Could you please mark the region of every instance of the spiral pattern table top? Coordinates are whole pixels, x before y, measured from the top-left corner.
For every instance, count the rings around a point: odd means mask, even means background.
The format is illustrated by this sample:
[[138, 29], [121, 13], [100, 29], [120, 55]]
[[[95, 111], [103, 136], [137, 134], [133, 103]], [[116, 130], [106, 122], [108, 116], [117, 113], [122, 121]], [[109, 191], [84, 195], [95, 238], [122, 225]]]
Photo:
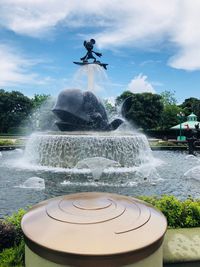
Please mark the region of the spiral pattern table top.
[[125, 196], [115, 194], [86, 192], [62, 196], [42, 202], [35, 206], [23, 217], [22, 224], [22, 228], [26, 238], [32, 242], [46, 248], [64, 253], [69, 253], [83, 255], [105, 255], [127, 253], [133, 251], [138, 250], [151, 245], [163, 237], [167, 226], [165, 217], [157, 210], [145, 203], [137, 199]]

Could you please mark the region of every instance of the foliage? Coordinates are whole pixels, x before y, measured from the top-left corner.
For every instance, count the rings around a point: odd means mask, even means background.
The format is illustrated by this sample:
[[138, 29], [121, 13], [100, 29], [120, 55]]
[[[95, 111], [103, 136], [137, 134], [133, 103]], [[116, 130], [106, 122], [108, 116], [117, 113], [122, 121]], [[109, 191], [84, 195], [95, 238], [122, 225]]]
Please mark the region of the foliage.
[[133, 96], [133, 93], [129, 91], [124, 91], [121, 95], [116, 98], [116, 103], [118, 106], [122, 104], [124, 100], [128, 98]]
[[43, 125], [47, 125], [52, 124], [52, 118], [49, 123], [49, 117], [53, 116], [51, 111], [52, 105], [47, 108], [47, 104], [44, 109], [41, 113], [41, 106], [44, 105], [49, 101], [50, 97], [49, 95], [41, 94], [43, 95], [37, 94], [31, 99], [25, 96], [21, 93], [17, 91], [10, 92], [0, 89], [0, 132], [5, 133], [14, 133], [25, 134], [29, 133], [33, 130], [35, 130], [34, 123], [39, 120], [43, 119]]
[[200, 99], [194, 98], [195, 97], [191, 97], [189, 98], [184, 100], [184, 101], [180, 106], [184, 111], [186, 115], [187, 116], [191, 114], [193, 111], [195, 114], [200, 120]]
[[168, 104], [164, 105], [164, 108], [162, 113], [161, 116], [160, 124], [159, 125], [161, 129], [169, 129], [173, 126], [177, 125], [179, 122], [177, 115], [178, 113], [182, 111], [180, 107], [179, 107], [174, 104]]
[[116, 106], [111, 104], [107, 99], [104, 99], [103, 103], [105, 107], [106, 111], [108, 115], [108, 117], [112, 117], [116, 115], [117, 115], [117, 107]]
[[24, 243], [23, 234], [21, 228], [21, 221], [22, 217], [25, 213], [25, 210], [21, 209], [18, 212], [9, 217], [6, 217], [4, 221], [3, 220], [3, 224], [9, 226], [7, 227], [11, 227], [12, 231], [14, 228], [14, 235], [12, 235], [12, 239], [11, 240], [10, 235], [5, 236], [5, 230], [4, 233], [4, 242], [1, 248], [3, 250], [0, 254], [0, 266], [3, 267], [7, 267], [11, 266], [20, 267], [24, 266], [24, 254], [25, 252], [24, 247]]
[[[116, 99], [117, 103], [121, 103], [124, 101], [122, 105], [122, 115], [131, 123], [135, 124], [139, 127], [143, 128], [144, 129], [149, 129], [156, 128], [159, 124], [159, 123], [163, 109], [163, 104], [161, 101], [161, 96], [157, 94], [147, 93], [134, 94], [128, 91], [126, 91]], [[125, 101], [123, 100], [126, 99]]]
[[1, 88], [0, 93], [0, 132], [8, 133], [9, 128], [14, 127], [18, 127], [27, 117], [32, 107], [32, 103], [30, 99], [21, 93], [17, 91], [7, 92]]
[[55, 103], [55, 100], [49, 96], [47, 95], [35, 95], [34, 102], [34, 107], [30, 116], [30, 129], [31, 127], [32, 131], [37, 130], [52, 130], [54, 127], [56, 118], [52, 111], [52, 109]]
[[13, 145], [16, 143], [12, 140], [6, 139], [0, 139], [0, 146], [6, 146]]
[[10, 223], [6, 223], [5, 221], [1, 220], [0, 221], [0, 250], [1, 252], [4, 248], [8, 248], [14, 245], [15, 241], [16, 235], [15, 227]]
[[146, 197], [144, 196], [139, 198], [151, 204], [163, 212], [163, 213], [166, 217], [168, 222], [168, 227], [175, 228], [179, 228], [200, 227], [200, 200], [194, 200], [190, 198], [187, 199], [183, 201], [178, 200], [176, 197], [172, 196], [165, 195], [161, 197], [154, 196], [156, 197]]
[[45, 102], [50, 98], [50, 95], [40, 94], [36, 94], [35, 93], [34, 98], [31, 99], [33, 104], [33, 108], [38, 108]]
[[164, 106], [169, 105], [176, 105], [177, 101], [175, 96], [175, 92], [173, 90], [173, 92], [166, 90], [164, 91], [160, 94], [161, 98], [161, 102], [162, 101]]
[[21, 222], [23, 215], [27, 212], [23, 209], [19, 209], [18, 212], [12, 214], [11, 216], [7, 217], [6, 217], [5, 221], [13, 225], [14, 225], [16, 232], [16, 239], [15, 241], [17, 245], [23, 238], [23, 234], [21, 228]]
[[25, 251], [25, 247], [24, 240], [21, 240], [20, 244], [17, 247], [16, 245], [10, 248], [6, 249], [4, 249], [0, 254], [0, 266], [3, 267], [22, 267], [26, 265], [24, 265]]

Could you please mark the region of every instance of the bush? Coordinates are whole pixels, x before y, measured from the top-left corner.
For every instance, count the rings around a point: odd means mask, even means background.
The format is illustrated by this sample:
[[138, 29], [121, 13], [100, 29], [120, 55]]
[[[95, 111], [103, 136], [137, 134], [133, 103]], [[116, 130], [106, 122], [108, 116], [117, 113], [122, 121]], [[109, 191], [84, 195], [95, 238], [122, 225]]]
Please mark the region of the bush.
[[10, 223], [6, 223], [5, 221], [1, 220], [0, 221], [0, 252], [5, 248], [9, 248], [15, 244], [16, 234], [15, 226]]
[[3, 267], [21, 267], [25, 266], [24, 262], [25, 256], [25, 245], [23, 239], [18, 246], [15, 245], [14, 247], [3, 250], [4, 251], [0, 253], [0, 266]]
[[16, 237], [15, 241], [16, 245], [20, 243], [20, 242], [23, 238], [23, 233], [21, 227], [21, 222], [23, 215], [27, 212], [23, 209], [19, 209], [18, 212], [14, 213], [10, 216], [5, 218], [5, 222], [9, 223], [13, 225], [14, 225], [16, 233]]
[[173, 228], [185, 228], [196, 227], [200, 227], [200, 200], [194, 200], [190, 198], [185, 200], [185, 201], [178, 200], [176, 197], [172, 196], [165, 195], [161, 197], [153, 196], [155, 197], [149, 197], [143, 196], [138, 198], [145, 201], [151, 204], [158, 209], [166, 216], [168, 223], [168, 227]]
[[[25, 254], [24, 245], [24, 241], [23, 234], [21, 228], [21, 220], [26, 211], [22, 209], [21, 208], [18, 212], [9, 217], [7, 217], [2, 221], [1, 222], [4, 228], [1, 229], [4, 229], [3, 234], [4, 232], [3, 238], [4, 236], [3, 242], [0, 243], [1, 247], [0, 246], [0, 251], [3, 250], [0, 254], [0, 267], [9, 267], [11, 266], [16, 267], [20, 267], [24, 266], [24, 258]], [[1, 241], [1, 237], [0, 235], [0, 239]]]
[[4, 139], [0, 139], [0, 146], [5, 146], [14, 145], [15, 142], [12, 140]]

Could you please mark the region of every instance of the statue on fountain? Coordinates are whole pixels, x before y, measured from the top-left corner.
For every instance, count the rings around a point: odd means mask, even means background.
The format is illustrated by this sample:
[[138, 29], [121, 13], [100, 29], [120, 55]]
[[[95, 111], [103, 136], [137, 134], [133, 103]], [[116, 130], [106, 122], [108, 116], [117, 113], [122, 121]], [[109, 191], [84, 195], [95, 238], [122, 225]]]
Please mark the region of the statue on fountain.
[[84, 41], [84, 47], [86, 48], [87, 52], [87, 54], [83, 57], [80, 59], [85, 63], [89, 62], [88, 61], [88, 59], [94, 59], [93, 63], [97, 62], [96, 61], [96, 59], [93, 55], [93, 53], [99, 57], [103, 56], [102, 55], [101, 53], [95, 52], [93, 51], [93, 47], [96, 41], [93, 39], [89, 40], [91, 41]]
[[[89, 40], [91, 41], [87, 41], [85, 40], [83, 44], [87, 51], [86, 55], [80, 59], [83, 62], [72, 62], [78, 65], [84, 65], [93, 64], [97, 64], [105, 69], [107, 69], [107, 65], [109, 64], [103, 63], [102, 64], [99, 60], [98, 62], [94, 56], [94, 54], [99, 57], [103, 56], [101, 55], [103, 54], [93, 51], [94, 44], [97, 42], [93, 39]], [[92, 59], [93, 59], [93, 62], [90, 62], [87, 60]]]
[[[60, 120], [56, 124], [61, 131], [109, 131], [117, 129], [123, 122], [123, 120], [119, 118], [114, 119], [112, 122], [109, 122], [105, 108], [101, 101], [90, 91], [83, 91], [79, 89], [68, 89], [62, 91], [58, 96], [55, 106], [52, 110]], [[99, 61], [97, 61], [93, 54], [97, 55], [100, 58], [102, 54], [93, 51], [93, 47], [95, 43], [94, 38], [89, 41], [84, 41], [84, 45], [87, 51], [86, 55], [81, 58], [82, 62], [73, 62], [81, 66], [92, 64], [97, 64], [105, 69], [108, 64], [102, 63]], [[90, 59], [93, 59], [93, 62], [89, 62]]]

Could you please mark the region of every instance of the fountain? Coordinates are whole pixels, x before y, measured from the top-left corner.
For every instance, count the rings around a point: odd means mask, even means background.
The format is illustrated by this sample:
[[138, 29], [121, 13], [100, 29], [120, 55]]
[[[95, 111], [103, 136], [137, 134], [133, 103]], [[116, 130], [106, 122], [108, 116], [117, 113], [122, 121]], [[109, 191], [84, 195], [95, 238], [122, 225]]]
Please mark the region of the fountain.
[[21, 188], [34, 189], [41, 190], [45, 189], [45, 184], [44, 179], [43, 179], [39, 177], [31, 177], [29, 178], [22, 184], [18, 186], [15, 186]]
[[[25, 151], [20, 150], [4, 151], [0, 152], [0, 178], [1, 182], [0, 191], [0, 201], [2, 204], [0, 210], [0, 217], [8, 215], [22, 207], [23, 208], [52, 197], [77, 192], [91, 192], [98, 191], [103, 192], [118, 193], [124, 195], [152, 195], [169, 194], [173, 193], [177, 197], [182, 198], [190, 192], [191, 196], [200, 197], [198, 169], [195, 169], [191, 175], [186, 173], [187, 182], [183, 179], [183, 175], [190, 167], [196, 167], [196, 157], [190, 155], [186, 157], [184, 153], [176, 151], [156, 151], [152, 152], [145, 136], [132, 130], [125, 125], [122, 118], [118, 118], [118, 122], [122, 122], [119, 127], [109, 127], [114, 124], [109, 121], [103, 105], [99, 99], [92, 93], [91, 95], [92, 83], [98, 79], [91, 77], [96, 70], [105, 72], [105, 69], [97, 63], [91, 64], [84, 63], [79, 69], [90, 76], [88, 83], [87, 90], [92, 97], [99, 106], [90, 105], [88, 109], [84, 108], [86, 102], [85, 93], [76, 88], [81, 101], [76, 100], [70, 110], [70, 101], [68, 101], [69, 106], [61, 105], [61, 109], [66, 108], [63, 113], [68, 114], [72, 119], [66, 121], [59, 117], [59, 122], [68, 127], [68, 131], [59, 131], [34, 133], [29, 139], [26, 145]], [[100, 123], [95, 124], [94, 117], [99, 118]], [[122, 108], [122, 112], [128, 103], [128, 99]], [[69, 89], [68, 94], [71, 98], [72, 89]], [[80, 110], [85, 110], [83, 119]], [[73, 110], [74, 104], [79, 112]], [[187, 183], [191, 187], [188, 191]], [[159, 174], [165, 179], [162, 181]], [[181, 163], [181, 169], [177, 168]], [[80, 115], [80, 122], [76, 123], [79, 119]], [[187, 157], [192, 157], [190, 161]], [[101, 128], [102, 125], [106, 127]]]
[[[28, 159], [29, 164], [43, 166], [59, 168], [64, 168], [71, 178], [75, 173], [77, 178], [80, 176], [85, 179], [92, 179], [96, 180], [103, 179], [107, 181], [120, 177], [124, 182], [135, 177], [137, 183], [143, 182], [149, 179], [157, 179], [156, 171], [152, 164], [152, 154], [147, 139], [144, 135], [136, 133], [132, 131], [126, 132], [118, 129], [119, 125], [121, 129], [124, 122], [123, 118], [117, 118], [109, 122], [104, 105], [101, 102], [91, 91], [82, 91], [79, 89], [68, 89], [61, 92], [53, 109], [53, 111], [59, 119], [56, 124], [61, 132], [52, 132], [33, 134], [26, 146], [25, 154], [25, 158]], [[108, 64], [97, 61], [93, 54], [99, 56], [103, 55], [92, 50], [96, 40], [92, 39], [88, 42], [84, 40], [84, 45], [87, 50], [86, 56], [81, 58], [81, 62], [73, 62], [76, 64], [81, 65], [80, 68], [88, 68], [88, 84], [90, 89], [93, 85], [94, 77], [94, 72], [90, 72], [90, 66], [97, 67], [98, 71], [100, 67], [104, 71]], [[121, 108], [126, 110], [126, 100]], [[95, 60], [89, 63], [89, 59]]]

